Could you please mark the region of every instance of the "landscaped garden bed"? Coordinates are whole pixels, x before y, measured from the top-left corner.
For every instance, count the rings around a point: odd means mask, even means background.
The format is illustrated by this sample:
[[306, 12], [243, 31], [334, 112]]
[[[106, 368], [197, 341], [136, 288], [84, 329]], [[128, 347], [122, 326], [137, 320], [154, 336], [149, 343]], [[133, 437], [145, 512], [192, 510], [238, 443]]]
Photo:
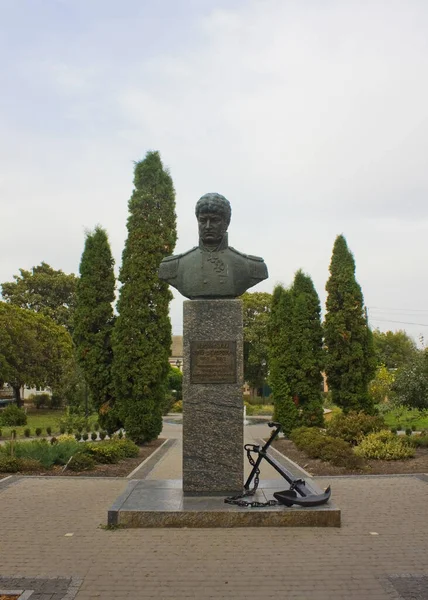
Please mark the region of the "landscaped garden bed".
[[0, 446], [0, 478], [13, 474], [17, 475], [50, 476], [125, 477], [154, 452], [165, 440], [158, 439], [138, 447], [128, 440], [116, 438], [109, 440], [86, 443], [78, 442], [71, 436], [65, 436], [52, 444], [46, 440], [39, 440], [27, 442], [17, 442]]
[[421, 473], [428, 473], [428, 448], [418, 448], [415, 452], [415, 457], [403, 460], [395, 460], [363, 459], [363, 463], [361, 468], [353, 468], [333, 465], [329, 462], [318, 459], [308, 457], [306, 453], [298, 449], [292, 441], [287, 439], [280, 439], [273, 443], [273, 447], [303, 468], [312, 475], [317, 476], [335, 476], [348, 475], [379, 474], [383, 475], [392, 474]]
[[363, 413], [352, 413], [346, 414], [338, 414], [327, 425], [325, 430], [314, 427], [302, 427], [292, 430], [288, 439], [279, 439], [273, 444], [276, 449], [313, 475], [388, 474], [423, 473], [428, 472], [428, 432], [413, 434], [411, 430], [406, 435], [400, 435], [385, 428], [383, 416], [370, 416]]

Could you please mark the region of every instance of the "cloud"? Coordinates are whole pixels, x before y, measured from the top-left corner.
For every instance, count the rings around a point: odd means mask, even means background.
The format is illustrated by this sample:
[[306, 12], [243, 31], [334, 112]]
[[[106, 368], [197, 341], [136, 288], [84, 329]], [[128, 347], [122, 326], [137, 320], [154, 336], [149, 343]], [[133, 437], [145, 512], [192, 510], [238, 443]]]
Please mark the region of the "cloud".
[[[133, 2], [124, 6], [119, 19], [112, 2], [104, 13], [68, 0], [57, 4], [64, 12], [40, 32], [37, 45], [20, 48], [19, 57], [9, 66], [20, 74], [10, 79], [20, 110], [8, 105], [1, 127], [0, 153], [3, 197], [12, 226], [2, 238], [8, 249], [15, 239], [15, 223], [20, 229], [19, 260], [13, 252], [2, 265], [3, 281], [13, 272], [43, 260], [58, 259], [57, 268], [76, 270], [82, 248], [84, 228], [99, 222], [108, 228], [117, 264], [123, 247], [128, 199], [132, 188], [132, 161], [143, 157], [147, 149], [159, 149], [172, 174], [177, 192], [178, 253], [197, 243], [193, 204], [202, 193], [218, 190], [232, 201], [231, 243], [239, 249], [265, 257], [272, 277], [257, 289], [270, 290], [278, 280], [289, 285], [296, 270], [302, 268], [312, 276], [322, 299], [335, 235], [344, 233], [356, 257], [358, 277], [369, 305], [393, 306], [410, 298], [415, 309], [428, 303], [428, 286], [420, 275], [423, 270], [428, 228], [428, 176], [426, 165], [428, 130], [428, 6], [422, 1], [375, 0], [369, 3], [266, 0], [237, 3], [185, 3], [186, 10], [157, 10]], [[173, 320], [177, 333], [181, 326], [181, 302], [173, 303]]]

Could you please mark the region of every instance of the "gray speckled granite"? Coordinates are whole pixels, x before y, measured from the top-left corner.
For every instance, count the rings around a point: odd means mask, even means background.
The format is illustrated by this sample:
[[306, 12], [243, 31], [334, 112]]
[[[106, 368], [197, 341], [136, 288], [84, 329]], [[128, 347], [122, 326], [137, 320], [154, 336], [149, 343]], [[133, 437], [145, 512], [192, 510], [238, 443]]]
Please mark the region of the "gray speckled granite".
[[[243, 486], [243, 408], [242, 395], [243, 373], [243, 343], [242, 300], [193, 300], [184, 302], [183, 355], [183, 490], [185, 494], [206, 495], [224, 493], [233, 493], [241, 491]], [[236, 383], [191, 383], [191, 343], [197, 341], [219, 341], [236, 342]]]
[[[242, 508], [224, 503], [224, 497], [209, 495], [196, 497], [184, 495], [179, 480], [141, 480], [128, 483], [128, 489], [109, 511], [109, 524], [132, 528], [173, 527], [213, 528], [220, 527], [340, 527], [341, 511], [330, 502], [324, 505], [315, 507], [283, 506], [276, 506], [260, 508]], [[264, 480], [253, 499], [262, 502], [272, 499], [274, 491], [288, 489], [285, 480]], [[311, 486], [317, 487], [311, 481]]]

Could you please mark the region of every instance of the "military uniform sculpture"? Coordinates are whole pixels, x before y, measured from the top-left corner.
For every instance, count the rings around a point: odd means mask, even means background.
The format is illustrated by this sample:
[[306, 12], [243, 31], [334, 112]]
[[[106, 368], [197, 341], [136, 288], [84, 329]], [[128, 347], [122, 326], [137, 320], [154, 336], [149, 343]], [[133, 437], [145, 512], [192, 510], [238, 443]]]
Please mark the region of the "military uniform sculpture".
[[228, 237], [227, 230], [231, 217], [231, 209], [229, 201], [219, 194], [211, 193], [201, 197], [197, 203], [195, 211], [198, 222], [199, 232], [199, 246], [179, 255], [171, 256], [163, 259], [159, 269], [159, 277], [174, 287], [187, 298], [194, 299], [206, 299], [235, 298], [241, 295], [248, 289], [268, 277], [267, 267], [262, 258], [241, 253], [228, 245]]

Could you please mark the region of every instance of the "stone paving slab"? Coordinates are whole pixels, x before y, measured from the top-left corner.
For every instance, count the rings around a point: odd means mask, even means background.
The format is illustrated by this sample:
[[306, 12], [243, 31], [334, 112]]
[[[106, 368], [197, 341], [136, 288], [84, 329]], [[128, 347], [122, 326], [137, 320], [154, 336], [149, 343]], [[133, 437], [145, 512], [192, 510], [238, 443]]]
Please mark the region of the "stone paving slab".
[[207, 600], [260, 598], [266, 600], [404, 600], [390, 584], [389, 577], [407, 575], [413, 577], [428, 576], [428, 482], [411, 476], [401, 477], [331, 478], [335, 501], [342, 509], [342, 528], [127, 529], [107, 530], [101, 528], [107, 509], [127, 486], [127, 480], [21, 478], [0, 493], [0, 573], [4, 576], [80, 577], [82, 582], [75, 600], [180, 599]]
[[68, 578], [56, 577], [31, 577], [31, 578], [20, 575], [16, 575], [12, 577], [4, 577], [0, 575], [0, 595], [19, 595], [18, 600], [73, 600], [75, 597], [82, 582], [81, 578], [73, 577]]

